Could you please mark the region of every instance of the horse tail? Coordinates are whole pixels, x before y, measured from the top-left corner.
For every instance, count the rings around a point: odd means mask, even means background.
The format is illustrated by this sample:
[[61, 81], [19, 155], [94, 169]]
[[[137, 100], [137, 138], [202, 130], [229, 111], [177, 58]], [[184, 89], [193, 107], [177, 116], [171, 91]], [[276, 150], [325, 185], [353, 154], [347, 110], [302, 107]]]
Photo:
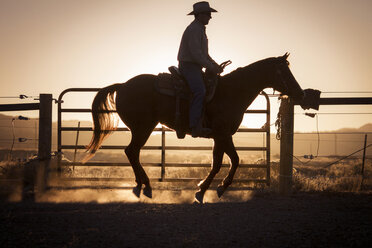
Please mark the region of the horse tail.
[[82, 162], [84, 163], [93, 157], [105, 138], [113, 132], [117, 128], [118, 124], [118, 118], [113, 114], [116, 112], [115, 107], [115, 100], [116, 92], [122, 85], [121, 83], [117, 83], [106, 87], [99, 90], [94, 99], [92, 105], [92, 115], [94, 128], [93, 129], [93, 135], [91, 140], [88, 146], [86, 151], [88, 154], [84, 157]]

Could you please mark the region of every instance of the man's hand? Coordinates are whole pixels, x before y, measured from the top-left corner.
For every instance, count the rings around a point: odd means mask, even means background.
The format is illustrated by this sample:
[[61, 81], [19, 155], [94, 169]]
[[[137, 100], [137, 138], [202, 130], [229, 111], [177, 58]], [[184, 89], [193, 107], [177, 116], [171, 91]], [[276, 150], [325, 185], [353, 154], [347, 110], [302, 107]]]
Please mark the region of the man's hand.
[[211, 68], [208, 69], [214, 74], [218, 74], [223, 72], [223, 70], [217, 63], [213, 63]]

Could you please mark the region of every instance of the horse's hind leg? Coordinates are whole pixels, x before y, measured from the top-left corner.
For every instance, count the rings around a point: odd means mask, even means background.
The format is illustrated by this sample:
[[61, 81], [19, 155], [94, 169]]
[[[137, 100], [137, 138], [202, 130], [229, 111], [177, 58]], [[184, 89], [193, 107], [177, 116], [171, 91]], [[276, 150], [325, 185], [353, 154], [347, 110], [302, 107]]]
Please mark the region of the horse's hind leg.
[[230, 138], [225, 144], [225, 153], [229, 156], [231, 163], [231, 164], [228, 175], [218, 187], [217, 189], [217, 193], [220, 198], [222, 196], [224, 192], [232, 182], [236, 171], [239, 165], [239, 157], [236, 151], [235, 147], [233, 143], [232, 137], [230, 137]]
[[152, 198], [152, 190], [150, 185], [150, 181], [145, 171], [140, 163], [139, 157], [140, 153], [140, 150], [146, 142], [151, 133], [152, 133], [153, 129], [156, 125], [156, 123], [150, 127], [146, 128], [138, 128], [131, 129], [132, 134], [132, 138], [130, 143], [125, 150], [125, 152], [132, 166], [136, 179], [137, 186], [133, 189], [133, 193], [138, 197], [140, 196], [140, 192], [143, 184], [146, 185], [143, 192], [147, 197]]

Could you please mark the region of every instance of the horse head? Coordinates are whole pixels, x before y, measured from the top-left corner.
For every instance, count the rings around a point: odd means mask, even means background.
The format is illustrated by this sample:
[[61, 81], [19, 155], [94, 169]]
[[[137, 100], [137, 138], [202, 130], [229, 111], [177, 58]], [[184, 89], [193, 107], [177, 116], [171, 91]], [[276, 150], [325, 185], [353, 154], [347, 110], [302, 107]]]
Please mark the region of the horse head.
[[293, 75], [289, 67], [289, 63], [287, 59], [290, 53], [285, 53], [284, 55], [273, 59], [272, 68], [274, 72], [272, 75], [270, 84], [271, 87], [285, 95], [287, 95], [293, 99], [298, 101], [303, 99], [304, 93], [302, 89]]

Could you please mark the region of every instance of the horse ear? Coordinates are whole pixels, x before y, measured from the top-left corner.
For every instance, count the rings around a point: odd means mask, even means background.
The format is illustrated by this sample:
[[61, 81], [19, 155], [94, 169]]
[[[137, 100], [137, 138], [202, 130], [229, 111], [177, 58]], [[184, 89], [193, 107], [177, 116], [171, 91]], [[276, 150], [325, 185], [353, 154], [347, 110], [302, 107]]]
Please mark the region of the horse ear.
[[283, 56], [283, 58], [287, 60], [288, 56], [289, 58], [290, 53], [286, 52]]

